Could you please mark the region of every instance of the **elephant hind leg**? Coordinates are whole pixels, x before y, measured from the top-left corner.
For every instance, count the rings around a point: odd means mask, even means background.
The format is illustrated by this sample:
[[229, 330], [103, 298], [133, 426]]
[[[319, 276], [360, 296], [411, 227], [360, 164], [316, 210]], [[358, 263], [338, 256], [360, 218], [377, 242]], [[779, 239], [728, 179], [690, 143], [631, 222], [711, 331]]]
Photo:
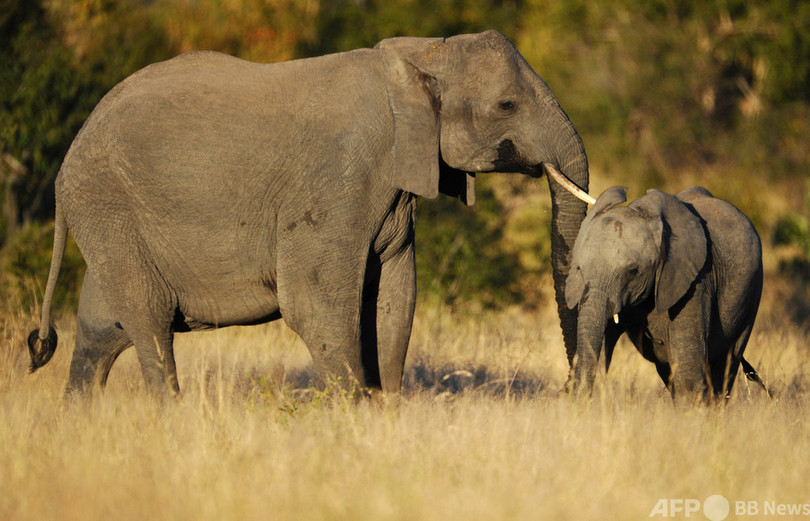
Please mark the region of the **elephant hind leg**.
[[66, 395], [73, 396], [89, 396], [97, 383], [103, 388], [110, 370], [115, 360], [124, 350], [132, 345], [132, 341], [124, 331], [117, 325], [115, 317], [102, 294], [97, 280], [90, 269], [85, 276], [81, 292], [77, 320], [76, 342], [71, 363]]
[[710, 374], [713, 393], [716, 399], [726, 398], [730, 395], [739, 367], [739, 362], [729, 350], [728, 355], [711, 363], [710, 368]]
[[[97, 320], [92, 330], [96, 336], [104, 336], [105, 349], [104, 356], [97, 359], [93, 371], [98, 373], [99, 384], [103, 386], [115, 360], [127, 346], [134, 344], [148, 393], [159, 401], [163, 401], [167, 396], [178, 396], [179, 392], [173, 349], [173, 333], [172, 326], [176, 315], [177, 303], [172, 291], [153, 266], [136, 255], [119, 256], [114, 263], [107, 264], [116, 266], [116, 272], [105, 271], [101, 273], [96, 272], [93, 278], [97, 280], [98, 296], [92, 304], [106, 311], [103, 321]], [[121, 273], [126, 274], [126, 279], [121, 279]]]
[[113, 325], [96, 328], [80, 320], [77, 333], [76, 345], [71, 363], [69, 380], [66, 390], [66, 395], [90, 395], [96, 383], [102, 390], [106, 385], [107, 378], [115, 361], [122, 352], [133, 344], [125, 332]]
[[[146, 300], [145, 295], [156, 295], [153, 291], [137, 292], [137, 297], [129, 298], [121, 323], [123, 328], [134, 344], [148, 393], [161, 403], [168, 397], [178, 397], [180, 393], [173, 350], [173, 340], [174, 334], [172, 328], [175, 307], [171, 305], [169, 300], [158, 298], [154, 301]], [[109, 367], [113, 360], [109, 359]]]
[[173, 324], [177, 307], [170, 295], [170, 290], [155, 277], [148, 279], [141, 288], [136, 288], [133, 295], [124, 300], [127, 309], [120, 322], [134, 344], [148, 393], [162, 403], [168, 396], [179, 397], [180, 392], [173, 349]]
[[722, 351], [727, 354], [712, 364], [711, 369], [711, 378], [713, 390], [716, 398], [721, 398], [728, 397], [731, 393], [739, 368], [741, 360], [751, 334], [753, 327], [753, 320], [743, 328], [736, 340], [729, 342], [729, 347]]
[[180, 392], [173, 350], [173, 334], [168, 325], [162, 325], [154, 322], [145, 327], [141, 324], [135, 329], [133, 336], [138, 359], [140, 363], [147, 390], [149, 394], [160, 401], [164, 401], [167, 396], [180, 397]]

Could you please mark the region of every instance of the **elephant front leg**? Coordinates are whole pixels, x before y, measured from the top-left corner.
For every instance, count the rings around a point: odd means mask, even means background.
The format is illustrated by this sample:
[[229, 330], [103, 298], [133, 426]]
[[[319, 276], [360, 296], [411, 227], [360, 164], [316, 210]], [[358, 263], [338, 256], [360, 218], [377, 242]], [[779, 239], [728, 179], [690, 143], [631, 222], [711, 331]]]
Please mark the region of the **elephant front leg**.
[[401, 390], [405, 360], [410, 338], [415, 306], [416, 288], [416, 277], [413, 245], [411, 244], [381, 266], [378, 295], [376, 301], [376, 328], [378, 364], [381, 388], [384, 393], [399, 394]]
[[[286, 324], [302, 338], [311, 355], [319, 378], [324, 385], [336, 385], [348, 391], [375, 386], [364, 370], [361, 340], [361, 322], [364, 260], [343, 256], [344, 250], [308, 251], [299, 247], [295, 254], [280, 254], [277, 267], [278, 298], [281, 315]], [[294, 251], [281, 245], [280, 252]]]
[[355, 318], [359, 311], [359, 300], [352, 307], [352, 317], [332, 315], [337, 310], [347, 310], [346, 306], [336, 305], [334, 309], [317, 308], [313, 310], [313, 315], [304, 321], [297, 317], [297, 312], [287, 312], [283, 317], [288, 326], [300, 336], [310, 352], [318, 377], [322, 384], [328, 387], [335, 386], [349, 392], [370, 387], [362, 362], [360, 340], [360, 322]]

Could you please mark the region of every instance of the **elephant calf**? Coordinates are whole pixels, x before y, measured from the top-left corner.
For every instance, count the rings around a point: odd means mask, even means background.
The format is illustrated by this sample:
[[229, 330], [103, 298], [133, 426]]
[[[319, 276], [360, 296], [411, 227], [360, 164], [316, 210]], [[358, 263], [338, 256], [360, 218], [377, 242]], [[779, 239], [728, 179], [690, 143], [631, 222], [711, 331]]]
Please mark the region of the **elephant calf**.
[[674, 196], [653, 190], [626, 206], [618, 206], [626, 201], [626, 187], [611, 187], [600, 196], [583, 221], [572, 252], [572, 265], [567, 281], [565, 296], [569, 308], [579, 307], [577, 355], [571, 375], [574, 392], [591, 391], [597, 364], [604, 342], [606, 370], [618, 338], [625, 332], [644, 357], [655, 364], [661, 378], [678, 401], [709, 397], [708, 381], [715, 398], [725, 398], [730, 391], [740, 364], [748, 377], [764, 387], [756, 372], [742, 357], [759, 307], [763, 276], [760, 239], [751, 222], [732, 205], [714, 197], [704, 188], [691, 187]]

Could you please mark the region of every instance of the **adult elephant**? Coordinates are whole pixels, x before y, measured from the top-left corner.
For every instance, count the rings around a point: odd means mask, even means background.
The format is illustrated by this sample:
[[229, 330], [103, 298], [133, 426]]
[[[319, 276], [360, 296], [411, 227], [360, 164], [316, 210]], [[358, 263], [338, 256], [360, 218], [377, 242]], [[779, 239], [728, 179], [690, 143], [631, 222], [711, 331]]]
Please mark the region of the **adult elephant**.
[[[179, 392], [172, 346], [174, 332], [267, 322], [281, 317], [305, 341], [320, 375], [390, 392], [399, 392], [415, 304], [414, 223], [415, 196], [433, 198], [441, 191], [472, 203], [474, 172], [504, 171], [540, 176], [543, 168], [558, 168], [587, 191], [588, 163], [581, 139], [548, 88], [503, 34], [490, 32], [446, 38], [396, 38], [384, 40], [374, 48], [276, 64], [258, 64], [211, 52], [194, 52], [143, 68], [112, 89], [94, 110], [73, 142], [56, 180], [55, 248], [39, 328], [28, 337], [33, 370], [48, 362], [57, 344], [48, 314], [67, 230], [71, 230], [88, 266], [79, 304], [76, 346], [71, 363], [68, 391], [89, 391], [97, 381], [102, 387], [118, 354], [134, 343], [148, 390], [158, 397]], [[550, 180], [552, 203], [552, 248], [554, 279], [567, 347], [575, 350], [576, 316], [563, 306], [567, 259], [587, 207]]]

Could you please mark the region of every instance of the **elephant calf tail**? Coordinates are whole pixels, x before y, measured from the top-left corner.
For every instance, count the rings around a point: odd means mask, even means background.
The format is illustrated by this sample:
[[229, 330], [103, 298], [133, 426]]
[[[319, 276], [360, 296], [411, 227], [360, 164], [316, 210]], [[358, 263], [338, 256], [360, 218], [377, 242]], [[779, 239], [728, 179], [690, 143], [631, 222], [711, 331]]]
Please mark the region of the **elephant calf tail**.
[[39, 328], [32, 331], [28, 338], [28, 346], [31, 359], [30, 373], [35, 371], [46, 364], [52, 357], [56, 349], [58, 338], [55, 330], [51, 324], [50, 317], [50, 309], [52, 304], [54, 292], [62, 261], [67, 237], [67, 223], [58, 203], [56, 207], [56, 215], [54, 231], [54, 242], [52, 259], [42, 304], [42, 311]]
[[743, 372], [748, 380], [755, 382], [760, 385], [767, 394], [769, 398], [772, 398], [772, 393], [771, 391], [760, 377], [755, 369], [744, 357], [740, 357], [740, 361], [742, 366]]

